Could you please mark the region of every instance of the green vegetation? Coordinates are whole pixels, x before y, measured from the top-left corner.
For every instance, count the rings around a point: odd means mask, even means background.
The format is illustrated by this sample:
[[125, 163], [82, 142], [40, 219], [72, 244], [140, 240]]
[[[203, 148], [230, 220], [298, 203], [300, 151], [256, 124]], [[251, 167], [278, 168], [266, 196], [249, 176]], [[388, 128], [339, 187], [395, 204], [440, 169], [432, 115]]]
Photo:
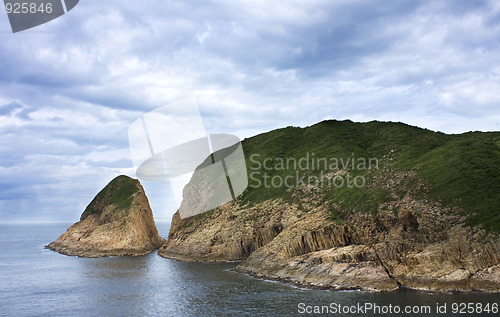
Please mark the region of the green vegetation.
[[454, 136], [447, 144], [419, 156], [414, 164], [420, 167], [419, 174], [431, 184], [430, 196], [448, 205], [461, 207], [464, 215], [468, 216], [468, 223], [472, 226], [480, 226], [500, 233], [500, 146], [494, 142], [500, 133], [483, 133], [475, 132]]
[[104, 207], [109, 204], [115, 204], [116, 206], [115, 210], [129, 208], [133, 199], [133, 194], [138, 192], [137, 181], [127, 176], [121, 175], [111, 181], [106, 187], [101, 190], [87, 207], [85, 211], [81, 216], [81, 220], [92, 214], [97, 214], [101, 213]]
[[342, 209], [351, 212], [377, 213], [378, 207], [388, 199], [386, 190], [377, 188], [373, 189], [369, 189], [357, 187], [347, 188], [349, 187], [343, 187], [332, 190], [333, 193], [329, 200], [338, 202]]
[[119, 176], [112, 181], [108, 186], [112, 186], [110, 191], [114, 192], [110, 195], [109, 202], [112, 204], [116, 204], [118, 209], [122, 209], [130, 207], [131, 203], [133, 199], [133, 194], [137, 192], [138, 190], [136, 183], [136, 181], [128, 177], [124, 176]]
[[[291, 201], [297, 201], [291, 196], [296, 191], [285, 186], [272, 186], [265, 187], [263, 183], [257, 184], [256, 179], [263, 181], [263, 174], [270, 180], [275, 176], [277, 181], [291, 175], [302, 177], [320, 177], [328, 172], [348, 172], [352, 177], [363, 176], [367, 184], [361, 188], [347, 186], [336, 188], [327, 185], [323, 191], [323, 200], [340, 207], [342, 211], [332, 207], [332, 220], [342, 222], [342, 212], [365, 212], [376, 213], [380, 207], [392, 199], [386, 190], [379, 184], [389, 181], [393, 173], [413, 171], [417, 179], [408, 180], [407, 185], [416, 192], [417, 180], [425, 184], [422, 194], [449, 207], [457, 207], [466, 218], [469, 225], [500, 233], [500, 132], [473, 132], [456, 135], [449, 135], [407, 125], [402, 123], [382, 122], [355, 123], [350, 121], [338, 121], [332, 120], [322, 122], [307, 128], [287, 127], [246, 139], [243, 143], [250, 185], [240, 198], [244, 201], [255, 203], [270, 199], [281, 198]], [[312, 163], [319, 158], [337, 158], [345, 161], [351, 158], [377, 159], [380, 164], [377, 169], [358, 169], [351, 167], [334, 169], [312, 168]], [[308, 161], [310, 165], [307, 169], [294, 168], [282, 169], [276, 168], [277, 158]], [[408, 189], [398, 188], [395, 193], [401, 198]], [[267, 162], [271, 169], [266, 169], [263, 165], [265, 158], [272, 158]]]

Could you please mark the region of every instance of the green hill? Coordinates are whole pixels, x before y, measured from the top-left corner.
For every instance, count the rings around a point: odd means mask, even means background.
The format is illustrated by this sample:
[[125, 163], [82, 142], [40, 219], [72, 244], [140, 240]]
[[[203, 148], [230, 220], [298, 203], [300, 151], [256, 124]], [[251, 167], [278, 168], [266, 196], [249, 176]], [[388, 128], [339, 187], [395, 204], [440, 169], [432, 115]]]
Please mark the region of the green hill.
[[[400, 198], [410, 191], [420, 197], [440, 202], [443, 206], [466, 217], [466, 223], [471, 226], [485, 229], [490, 232], [500, 233], [500, 132], [473, 132], [449, 135], [399, 123], [374, 121], [366, 123], [329, 120], [305, 128], [289, 127], [254, 136], [242, 142], [249, 176], [249, 187], [239, 199], [252, 204], [275, 198], [300, 201], [300, 196], [306, 195], [296, 188], [305, 184], [322, 192], [318, 199], [331, 204], [332, 220], [341, 222], [347, 212], [375, 212], [385, 208], [392, 201]], [[404, 181], [391, 189], [389, 185], [397, 175], [406, 175]], [[357, 184], [348, 186], [346, 177], [358, 180]], [[332, 183], [332, 177], [336, 177], [337, 184]], [[342, 177], [345, 185], [340, 186]]]
[[[168, 240], [157, 253], [162, 256], [182, 260], [207, 262], [242, 261], [234, 270], [255, 276], [311, 287], [387, 291], [405, 288], [428, 291], [449, 292], [500, 292], [500, 132], [473, 132], [456, 135], [449, 135], [399, 123], [385, 122], [358, 123], [332, 120], [322, 122], [306, 128], [288, 127], [255, 136], [242, 141], [248, 175], [249, 186], [237, 199], [210, 211], [191, 217], [181, 218], [179, 211], [174, 214]], [[192, 181], [184, 189], [201, 201], [219, 190], [210, 184], [225, 184], [220, 178], [206, 182]], [[228, 175], [238, 176], [238, 164], [228, 158]], [[234, 149], [226, 148], [214, 156], [225, 157]], [[215, 177], [226, 177], [225, 173], [217, 173]]]

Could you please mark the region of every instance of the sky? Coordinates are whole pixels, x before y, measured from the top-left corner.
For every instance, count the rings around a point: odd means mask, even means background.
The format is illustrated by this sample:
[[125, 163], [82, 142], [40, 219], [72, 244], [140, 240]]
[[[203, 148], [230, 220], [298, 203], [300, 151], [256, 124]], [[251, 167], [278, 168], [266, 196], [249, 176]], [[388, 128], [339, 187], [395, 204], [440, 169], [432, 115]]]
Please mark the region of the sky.
[[[143, 114], [176, 101], [191, 97], [197, 100], [207, 133], [231, 133], [241, 139], [285, 126], [306, 126], [328, 119], [364, 121], [398, 121], [446, 133], [500, 130], [500, 1], [429, 1], [293, 0], [287, 1], [231, 0], [177, 1], [82, 0], [74, 9], [59, 18], [29, 30], [12, 33], [5, 10], [0, 9], [0, 222], [76, 222], [91, 199], [114, 177], [121, 174], [135, 176], [128, 141], [128, 130], [131, 124]], [[169, 221], [176, 208], [166, 184], [143, 182], [157, 221]]]

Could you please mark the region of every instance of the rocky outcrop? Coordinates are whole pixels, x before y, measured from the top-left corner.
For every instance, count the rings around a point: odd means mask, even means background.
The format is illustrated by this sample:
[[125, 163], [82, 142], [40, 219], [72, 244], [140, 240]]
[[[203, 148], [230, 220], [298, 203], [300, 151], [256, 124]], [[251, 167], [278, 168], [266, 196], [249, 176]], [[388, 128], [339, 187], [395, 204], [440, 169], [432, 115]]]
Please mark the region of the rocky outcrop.
[[45, 247], [67, 255], [87, 257], [142, 255], [152, 252], [160, 247], [166, 241], [158, 235], [151, 209], [143, 188], [138, 180], [121, 175], [114, 179], [102, 190], [98, 194], [87, 207], [81, 216], [80, 221], [74, 224], [55, 241]]
[[341, 221], [331, 220], [327, 203], [311, 208], [315, 201], [302, 202], [310, 211], [302, 211], [297, 204], [290, 204], [281, 200], [267, 201], [250, 206], [236, 202], [230, 203], [208, 213], [182, 220], [178, 215], [174, 215], [169, 238], [159, 251], [161, 256], [183, 260], [207, 262], [242, 261], [234, 270], [258, 277], [282, 281], [308, 287], [336, 289], [355, 289], [371, 291], [391, 291], [401, 287], [423, 291], [460, 292], [477, 291], [500, 292], [500, 241], [488, 238], [483, 231], [475, 231], [463, 224], [463, 219], [434, 202], [414, 199], [407, 195], [404, 199], [395, 200], [374, 214], [352, 213]]
[[[242, 261], [234, 270], [259, 277], [319, 288], [378, 291], [389, 291], [401, 288], [438, 292], [500, 292], [500, 249], [497, 187], [499, 174], [496, 169], [477, 168], [496, 164], [499, 152], [489, 135], [448, 136], [399, 125], [373, 123], [363, 129], [349, 122], [328, 122], [303, 129], [290, 127], [254, 137], [243, 142], [250, 172], [268, 179], [272, 183], [256, 182], [239, 199], [208, 212], [182, 220], [178, 213], [174, 215], [168, 241], [159, 249], [160, 256], [182, 260], [208, 262]], [[354, 166], [330, 165], [320, 172], [312, 153], [333, 159], [346, 156], [354, 159], [354, 152], [378, 158], [373, 169]], [[211, 186], [208, 182], [197, 188], [189, 183], [183, 191], [194, 201], [204, 202]], [[361, 186], [333, 185], [328, 180], [346, 178], [357, 175], [363, 179]], [[272, 185], [273, 177], [283, 185], [287, 176], [297, 180], [295, 187]], [[470, 164], [473, 152], [484, 158], [484, 164]], [[251, 159], [256, 153], [263, 161]], [[183, 204], [189, 208], [195, 208], [197, 204]], [[470, 153], [472, 144], [476, 149]]]
[[188, 261], [210, 262], [240, 261], [245, 259], [253, 252], [271, 241], [286, 227], [291, 225], [304, 214], [295, 208], [288, 208], [277, 201], [267, 201], [255, 207], [245, 208], [234, 202], [223, 205], [217, 209], [191, 218], [181, 219], [178, 212], [174, 214], [168, 239], [158, 252], [160, 256]]
[[[336, 289], [358, 289], [372, 291], [389, 291], [403, 287], [416, 290], [448, 292], [462, 292], [475, 291], [500, 292], [500, 273], [498, 269], [500, 260], [500, 245], [498, 241], [485, 242], [482, 233], [474, 234], [471, 229], [461, 225], [455, 217], [445, 216], [439, 221], [423, 215], [416, 218], [418, 226], [411, 228], [406, 219], [407, 215], [396, 216], [388, 212], [384, 215], [354, 215], [343, 224], [327, 224], [327, 212], [317, 211], [280, 234], [273, 241], [252, 253], [247, 259], [237, 266], [236, 270], [259, 277], [284, 281], [305, 286]], [[430, 232], [435, 232], [434, 238]]]

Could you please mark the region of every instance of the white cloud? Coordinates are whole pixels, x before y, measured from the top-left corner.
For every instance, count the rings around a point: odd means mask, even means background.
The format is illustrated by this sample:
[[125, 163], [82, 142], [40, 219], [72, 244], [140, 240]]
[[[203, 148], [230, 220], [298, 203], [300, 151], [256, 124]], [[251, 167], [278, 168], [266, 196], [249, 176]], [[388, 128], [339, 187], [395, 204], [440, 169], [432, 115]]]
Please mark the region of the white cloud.
[[[132, 175], [127, 136], [128, 127], [140, 114], [180, 99], [197, 94], [205, 125], [209, 132], [233, 133], [242, 138], [287, 125], [309, 125], [326, 118], [360, 120], [392, 120], [451, 133], [473, 130], [498, 130], [500, 69], [500, 7], [497, 2], [411, 1], [384, 3], [377, 1], [288, 1], [270, 4], [265, 1], [153, 1], [141, 5], [129, 0], [100, 2], [82, 2], [68, 14], [33, 30], [14, 34], [0, 33], [0, 173], [3, 196], [0, 200], [0, 220], [32, 219], [73, 221], [102, 186], [114, 176], [124, 172]], [[152, 205], [161, 211], [162, 219], [169, 219], [171, 198], [162, 184], [146, 184]], [[0, 27], [8, 31], [5, 18]], [[23, 215], [12, 210], [23, 210]]]

